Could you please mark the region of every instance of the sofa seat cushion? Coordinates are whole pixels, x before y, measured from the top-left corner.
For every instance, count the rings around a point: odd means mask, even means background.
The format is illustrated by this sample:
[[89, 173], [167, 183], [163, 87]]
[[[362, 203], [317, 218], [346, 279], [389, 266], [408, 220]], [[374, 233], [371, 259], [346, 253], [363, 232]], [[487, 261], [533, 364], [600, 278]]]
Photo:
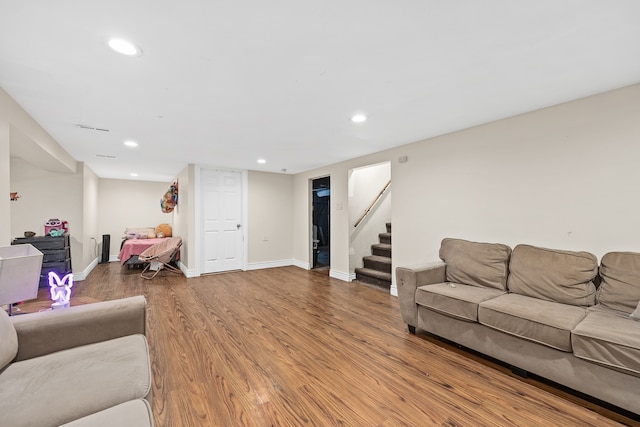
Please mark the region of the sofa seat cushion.
[[560, 303], [581, 306], [591, 306], [595, 304], [596, 288], [593, 281], [597, 274], [598, 270], [597, 258], [593, 254], [586, 252], [578, 252], [550, 249], [525, 245], [517, 245], [513, 250], [509, 266], [508, 288], [509, 292]]
[[57, 352], [10, 364], [0, 375], [0, 414], [12, 414], [13, 426], [57, 426], [103, 410], [130, 400], [147, 397], [150, 393], [151, 377], [147, 342], [144, 335], [132, 335]]
[[598, 303], [607, 308], [630, 314], [636, 309], [640, 300], [640, 253], [624, 252], [611, 252], [604, 255], [601, 260], [600, 273], [602, 280], [597, 292], [597, 299]]
[[511, 248], [504, 244], [472, 242], [460, 239], [446, 238], [442, 240], [439, 255], [446, 264], [446, 281], [462, 284], [506, 290], [509, 260], [511, 253]]
[[506, 294], [481, 303], [478, 310], [478, 318], [480, 323], [491, 328], [535, 342], [566, 352], [572, 352], [571, 339], [571, 330], [586, 316], [587, 308], [552, 302], [515, 294]]
[[139, 427], [151, 427], [154, 425], [151, 409], [147, 401], [143, 399], [137, 399], [120, 404], [63, 425], [62, 427], [111, 427], [116, 426]]
[[625, 316], [597, 305], [589, 310], [585, 319], [576, 326], [572, 333], [572, 339], [574, 355], [580, 358], [611, 367], [640, 377], [640, 322], [636, 321]]
[[474, 322], [478, 322], [478, 305], [482, 302], [503, 295], [504, 291], [492, 288], [486, 288], [456, 283], [443, 283], [423, 286], [419, 287], [416, 292], [416, 303], [429, 308], [440, 313], [463, 320]]

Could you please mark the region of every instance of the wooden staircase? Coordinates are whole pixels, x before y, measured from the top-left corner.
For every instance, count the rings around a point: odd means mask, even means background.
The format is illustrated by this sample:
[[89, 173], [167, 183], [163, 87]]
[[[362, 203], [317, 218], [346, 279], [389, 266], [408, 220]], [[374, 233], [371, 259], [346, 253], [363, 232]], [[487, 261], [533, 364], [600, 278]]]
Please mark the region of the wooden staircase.
[[392, 275], [391, 254], [391, 224], [387, 222], [386, 226], [387, 232], [379, 234], [379, 243], [371, 245], [371, 249], [372, 255], [363, 258], [364, 263], [364, 267], [355, 269], [356, 276], [356, 280], [360, 282], [373, 285], [387, 289], [391, 286]]

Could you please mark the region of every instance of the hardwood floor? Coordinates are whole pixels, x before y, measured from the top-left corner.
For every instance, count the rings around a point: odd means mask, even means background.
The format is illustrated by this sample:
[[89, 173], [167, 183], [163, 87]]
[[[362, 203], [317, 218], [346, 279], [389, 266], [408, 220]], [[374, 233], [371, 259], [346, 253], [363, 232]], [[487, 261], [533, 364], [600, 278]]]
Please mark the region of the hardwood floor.
[[523, 381], [510, 375], [505, 369], [422, 334], [410, 335], [401, 320], [396, 298], [370, 287], [331, 279], [325, 274], [292, 267], [212, 275], [189, 279], [165, 272], [151, 280], [140, 279], [138, 270], [129, 270], [116, 263], [98, 265], [86, 280], [75, 285], [74, 295], [106, 300], [142, 294], [148, 298], [148, 339], [150, 344], [154, 387], [153, 410], [157, 426], [445, 426], [547, 425], [578, 426], [616, 426], [620, 422], [636, 426], [635, 421], [597, 406], [598, 413], [574, 402], [552, 387]]

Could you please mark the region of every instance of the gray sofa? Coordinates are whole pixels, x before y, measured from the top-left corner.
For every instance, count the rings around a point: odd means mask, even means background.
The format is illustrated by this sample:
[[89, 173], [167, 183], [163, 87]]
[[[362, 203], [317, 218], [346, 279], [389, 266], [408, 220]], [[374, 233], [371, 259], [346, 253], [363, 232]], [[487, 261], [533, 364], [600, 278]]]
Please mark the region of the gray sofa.
[[410, 267], [397, 267], [396, 272], [399, 301], [402, 317], [412, 333], [418, 328], [509, 364], [516, 371], [529, 372], [640, 415], [640, 401], [637, 394], [640, 389], [640, 322], [636, 321], [640, 299], [640, 253], [612, 252], [603, 256], [599, 267], [596, 257], [591, 253], [556, 250], [518, 244], [513, 250], [508, 245], [470, 242], [458, 239], [443, 239], [439, 253], [441, 261]]
[[75, 426], [152, 426], [151, 399], [151, 376], [149, 352], [146, 337], [146, 299], [142, 296], [9, 317], [4, 310], [0, 310], [0, 411], [3, 426]]

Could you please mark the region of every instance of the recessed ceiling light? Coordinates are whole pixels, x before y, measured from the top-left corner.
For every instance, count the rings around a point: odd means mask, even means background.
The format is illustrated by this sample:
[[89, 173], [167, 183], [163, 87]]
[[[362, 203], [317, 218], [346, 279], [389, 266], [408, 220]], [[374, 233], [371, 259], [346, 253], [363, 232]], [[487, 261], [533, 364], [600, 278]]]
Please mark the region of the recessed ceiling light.
[[130, 140], [128, 140], [123, 143], [123, 144], [128, 147], [132, 147], [133, 148], [138, 146], [138, 143], [134, 141]]
[[141, 48], [130, 42], [123, 39], [109, 39], [108, 45], [114, 50], [119, 53], [129, 56], [141, 56], [142, 52]]
[[363, 114], [356, 114], [351, 117], [351, 121], [355, 123], [361, 123], [366, 121], [367, 119], [367, 117]]
[[138, 174], [136, 173], [131, 173], [130, 176], [134, 177], [138, 177]]
[[265, 164], [266, 162], [266, 160], [264, 159], [259, 159], [258, 158], [257, 163], [261, 164]]

